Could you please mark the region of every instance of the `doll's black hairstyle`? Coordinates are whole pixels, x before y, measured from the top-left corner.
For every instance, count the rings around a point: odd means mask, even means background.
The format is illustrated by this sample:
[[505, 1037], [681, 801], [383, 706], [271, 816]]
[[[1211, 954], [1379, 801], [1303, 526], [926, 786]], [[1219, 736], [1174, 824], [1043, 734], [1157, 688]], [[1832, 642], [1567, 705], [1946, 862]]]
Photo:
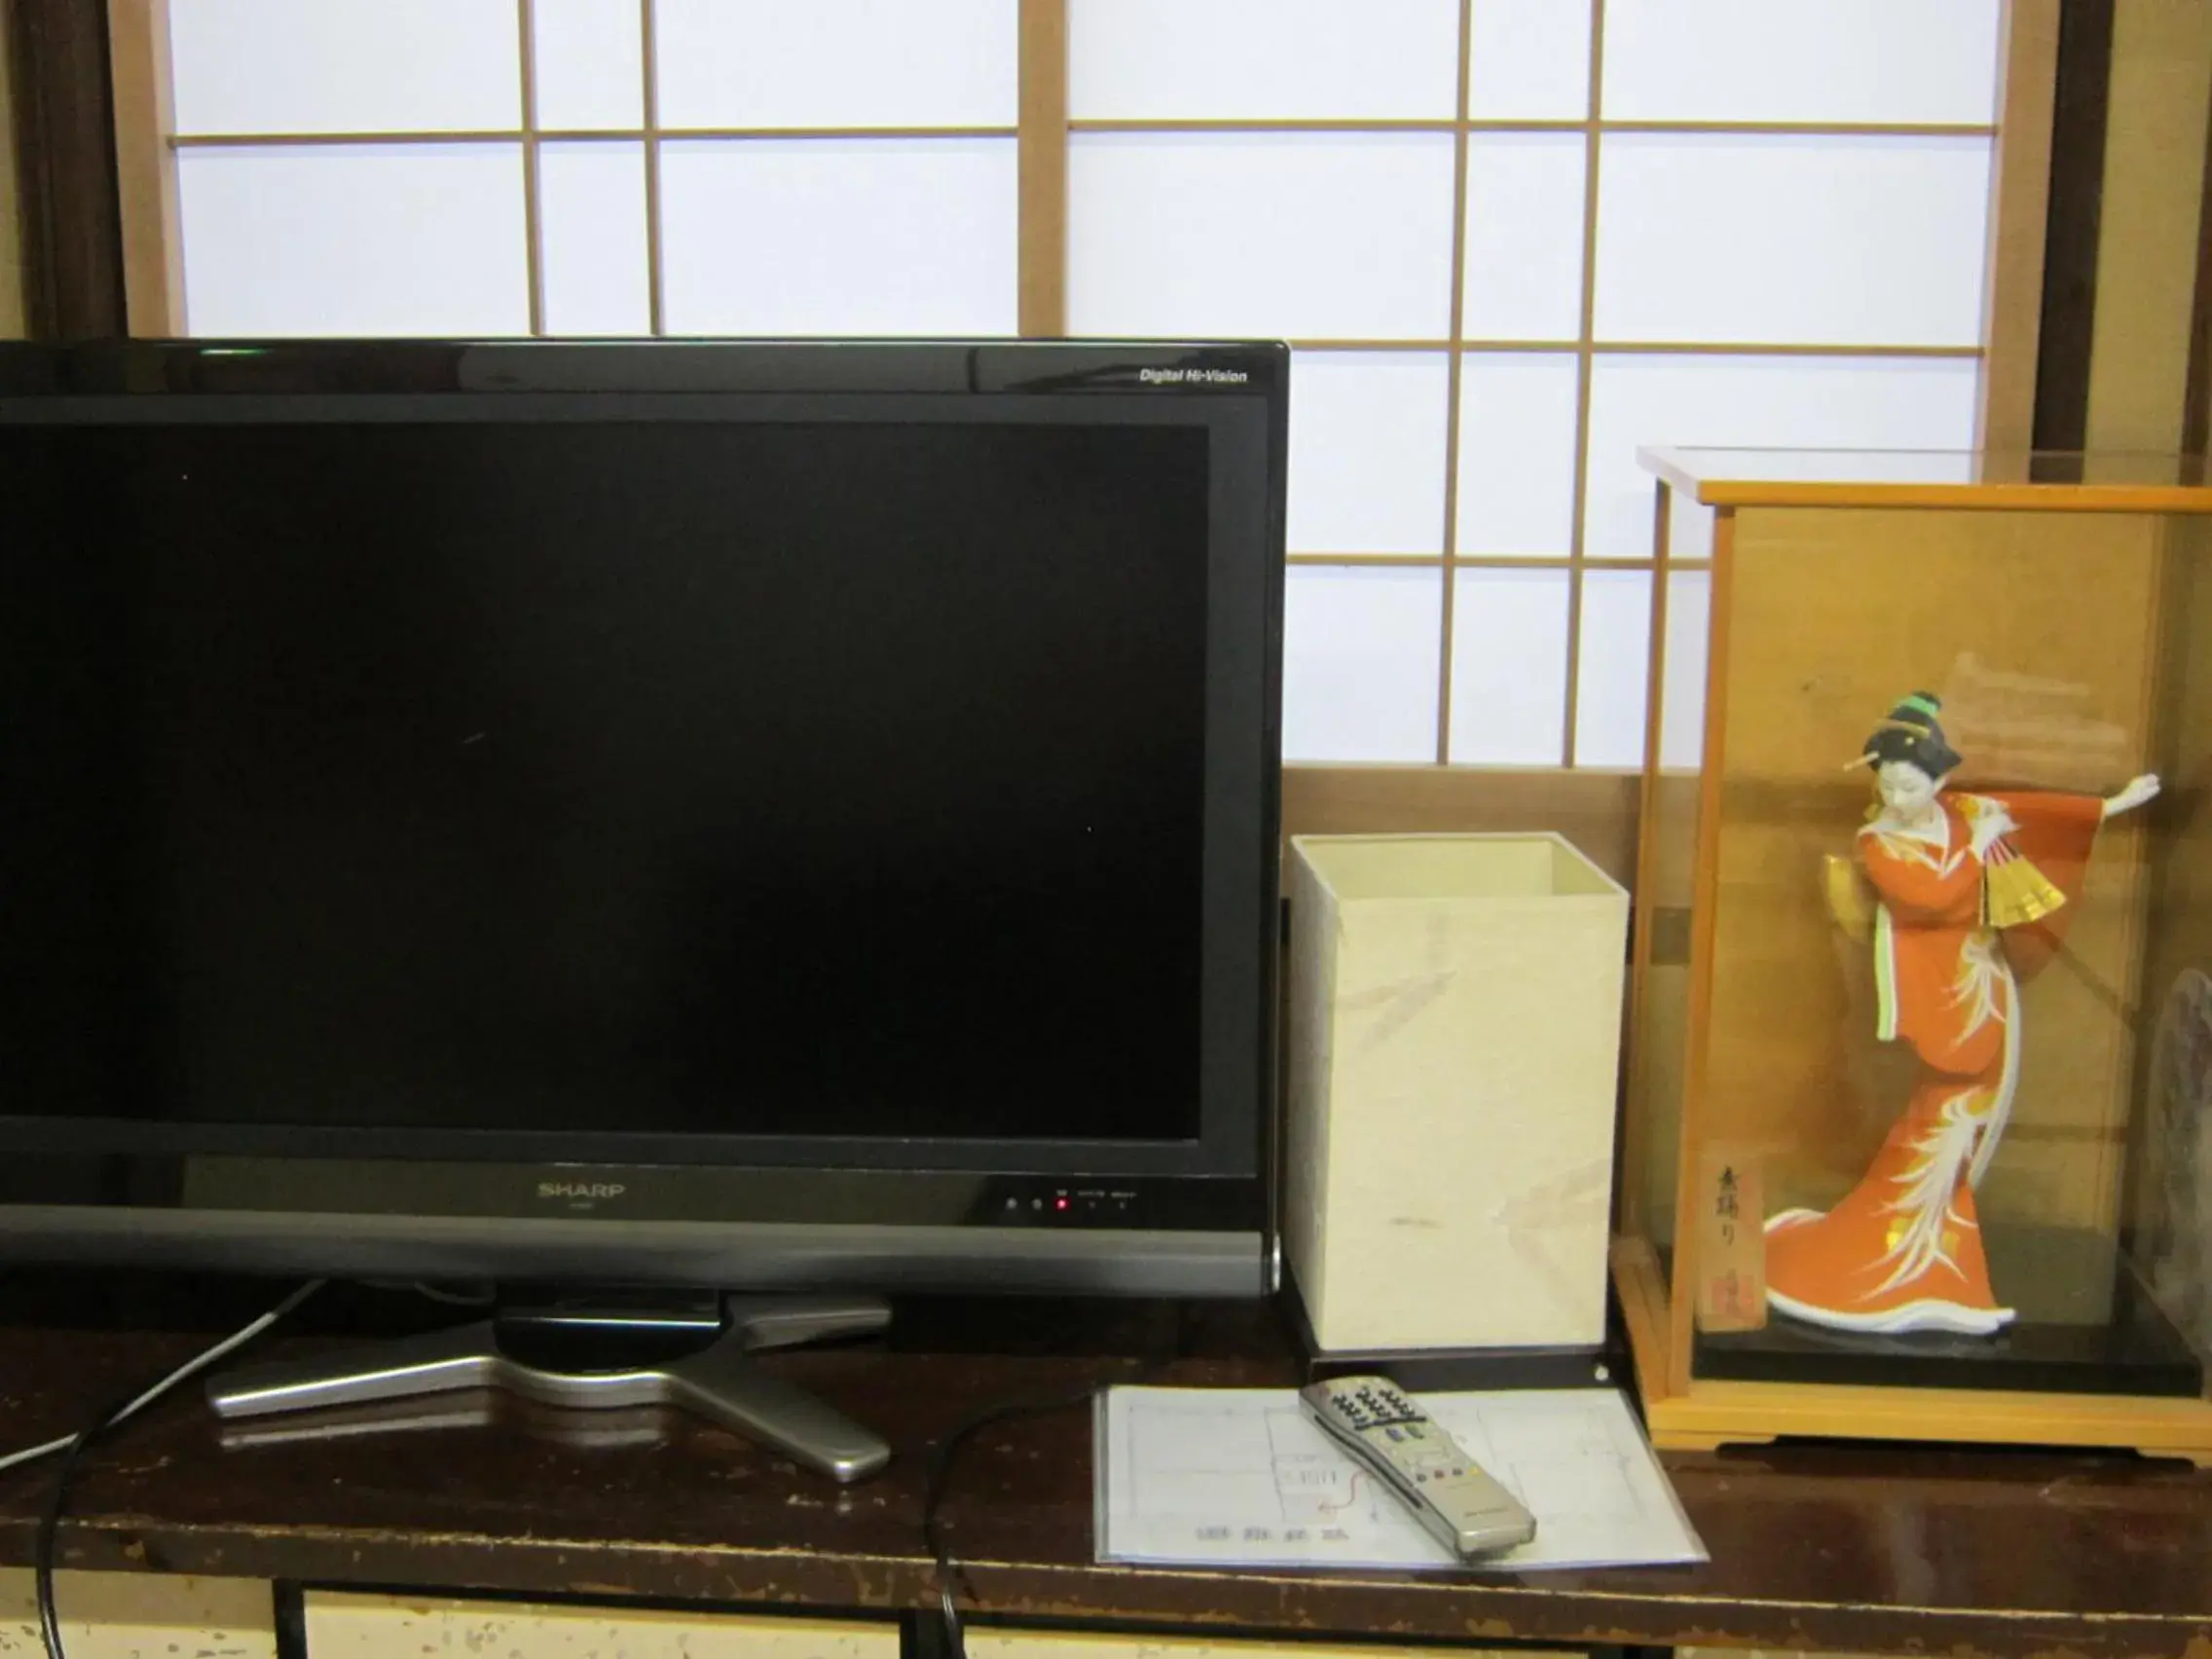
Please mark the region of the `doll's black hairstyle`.
[[1865, 743], [1862, 758], [1869, 768], [1897, 760], [1909, 761], [1933, 779], [1939, 780], [1961, 763], [1961, 756], [1948, 745], [1939, 721], [1940, 700], [1932, 693], [1918, 690], [1899, 700]]

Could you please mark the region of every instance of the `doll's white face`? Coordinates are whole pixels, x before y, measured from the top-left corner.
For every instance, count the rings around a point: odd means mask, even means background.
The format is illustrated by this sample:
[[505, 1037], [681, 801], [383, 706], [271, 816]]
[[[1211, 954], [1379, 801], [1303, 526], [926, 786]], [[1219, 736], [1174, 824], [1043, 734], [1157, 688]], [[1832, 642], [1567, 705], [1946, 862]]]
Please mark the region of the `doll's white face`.
[[1881, 763], [1876, 773], [1879, 795], [1888, 814], [1901, 823], [1912, 824], [1924, 822], [1934, 814], [1940, 783], [1910, 760], [1894, 760]]

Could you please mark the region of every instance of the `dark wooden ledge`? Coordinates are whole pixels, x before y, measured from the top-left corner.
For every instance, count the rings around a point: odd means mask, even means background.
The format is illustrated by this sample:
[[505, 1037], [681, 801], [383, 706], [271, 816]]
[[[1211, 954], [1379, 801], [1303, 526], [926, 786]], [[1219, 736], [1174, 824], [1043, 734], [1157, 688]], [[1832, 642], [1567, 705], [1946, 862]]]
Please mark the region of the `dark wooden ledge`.
[[[1745, 1645], [1951, 1655], [2170, 1655], [2212, 1646], [2212, 1477], [2124, 1457], [1807, 1447], [1671, 1458], [1680, 1496], [1714, 1557], [1708, 1567], [1529, 1576], [1224, 1573], [1102, 1567], [1091, 1561], [1089, 1425], [1079, 1411], [986, 1429], [963, 1458], [945, 1516], [980, 1616], [1430, 1641]], [[434, 1420], [412, 1429], [353, 1420], [326, 1438], [231, 1447], [196, 1399], [166, 1402], [89, 1457], [63, 1536], [64, 1565], [447, 1591], [655, 1599], [889, 1612], [931, 1604], [935, 1579], [919, 1534], [922, 1449], [979, 1405], [1066, 1391], [1127, 1369], [1115, 1358], [860, 1350], [787, 1355], [774, 1362], [890, 1436], [901, 1456], [884, 1478], [842, 1493], [723, 1433], [662, 1412], [567, 1415], [468, 1394], [424, 1408]], [[0, 1451], [53, 1435], [195, 1350], [199, 1337], [0, 1328]], [[48, 1470], [0, 1474], [0, 1564], [26, 1565]], [[1250, 1384], [1290, 1381], [1286, 1357], [1181, 1360], [1172, 1381]]]

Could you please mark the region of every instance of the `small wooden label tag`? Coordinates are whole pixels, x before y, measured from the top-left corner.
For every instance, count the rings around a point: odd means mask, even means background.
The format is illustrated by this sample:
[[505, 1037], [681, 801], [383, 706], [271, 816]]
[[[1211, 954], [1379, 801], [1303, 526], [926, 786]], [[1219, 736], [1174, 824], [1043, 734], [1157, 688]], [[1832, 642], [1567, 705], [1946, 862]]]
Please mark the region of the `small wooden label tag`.
[[1701, 1158], [1697, 1207], [1690, 1221], [1695, 1230], [1695, 1309], [1698, 1328], [1713, 1333], [1762, 1329], [1766, 1321], [1764, 1205], [1759, 1165], [1739, 1149], [1708, 1147]]

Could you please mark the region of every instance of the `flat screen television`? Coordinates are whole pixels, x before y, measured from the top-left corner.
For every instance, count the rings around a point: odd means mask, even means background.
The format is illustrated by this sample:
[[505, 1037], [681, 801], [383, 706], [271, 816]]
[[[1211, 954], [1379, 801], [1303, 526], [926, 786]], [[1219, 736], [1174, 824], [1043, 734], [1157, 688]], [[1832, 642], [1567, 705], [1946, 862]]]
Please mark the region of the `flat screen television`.
[[205, 342], [0, 349], [0, 1257], [276, 1272], [689, 1284], [1242, 1295], [1272, 1284], [1264, 1136], [1272, 1093], [1286, 352], [1272, 345]]

